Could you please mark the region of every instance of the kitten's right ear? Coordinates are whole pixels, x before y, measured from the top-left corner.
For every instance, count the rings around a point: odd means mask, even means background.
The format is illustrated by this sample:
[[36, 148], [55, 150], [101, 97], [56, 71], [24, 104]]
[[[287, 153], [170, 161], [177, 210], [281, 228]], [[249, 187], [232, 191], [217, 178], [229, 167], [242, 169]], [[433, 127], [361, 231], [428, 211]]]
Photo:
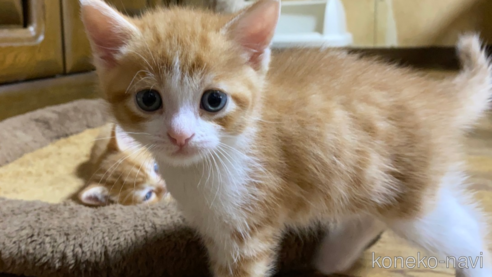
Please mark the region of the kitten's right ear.
[[243, 11], [225, 26], [225, 30], [232, 39], [242, 47], [246, 54], [249, 63], [255, 70], [266, 70], [270, 59], [270, 45], [273, 38], [280, 14], [280, 0], [259, 0], [250, 7]]
[[80, 0], [81, 8], [81, 15], [91, 46], [96, 64], [109, 68], [115, 65], [117, 56], [133, 34], [139, 33], [137, 29], [128, 18], [101, 0]]
[[101, 206], [109, 204], [109, 191], [103, 186], [99, 184], [95, 183], [87, 185], [79, 194], [78, 197], [81, 202], [87, 205], [96, 206]]

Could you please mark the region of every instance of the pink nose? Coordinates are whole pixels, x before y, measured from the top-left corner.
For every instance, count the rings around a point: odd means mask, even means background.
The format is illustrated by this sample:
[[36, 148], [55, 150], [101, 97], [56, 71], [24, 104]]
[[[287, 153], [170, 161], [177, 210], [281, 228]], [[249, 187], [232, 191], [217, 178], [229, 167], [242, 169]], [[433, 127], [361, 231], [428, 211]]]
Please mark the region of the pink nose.
[[184, 132], [179, 132], [179, 133], [171, 131], [168, 132], [168, 137], [169, 137], [171, 142], [176, 145], [180, 147], [184, 146], [193, 138], [195, 134], [194, 133], [192, 134]]

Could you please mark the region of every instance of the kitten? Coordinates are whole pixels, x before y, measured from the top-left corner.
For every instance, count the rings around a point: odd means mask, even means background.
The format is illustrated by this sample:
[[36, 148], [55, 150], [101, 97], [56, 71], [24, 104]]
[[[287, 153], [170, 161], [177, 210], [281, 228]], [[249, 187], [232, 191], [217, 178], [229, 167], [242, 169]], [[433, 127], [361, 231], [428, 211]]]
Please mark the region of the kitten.
[[101, 206], [113, 203], [117, 203], [125, 205], [134, 205], [143, 203], [148, 204], [159, 202], [167, 193], [164, 180], [160, 176], [158, 172], [158, 166], [149, 152], [135, 141], [118, 126], [114, 124], [108, 124], [101, 129], [100, 133], [93, 146], [90, 157], [90, 163], [92, 166], [92, 175], [87, 184], [78, 194], [78, 199], [84, 204], [92, 206]]
[[129, 131], [150, 133], [154, 136], [134, 136], [143, 144], [154, 144], [152, 151], [168, 184], [168, 188], [188, 221], [201, 235], [208, 249], [212, 270], [215, 276], [270, 276], [280, 236], [287, 226], [302, 228], [318, 223], [335, 224], [338, 229], [325, 238], [313, 263], [323, 273], [343, 272], [350, 267], [373, 235], [385, 228], [439, 256], [484, 256], [484, 267], [457, 269], [458, 276], [492, 276], [489, 254], [485, 241], [486, 225], [481, 212], [465, 190], [461, 141], [466, 130], [486, 111], [491, 90], [491, 70], [477, 37], [465, 35], [458, 46], [464, 69], [458, 77], [437, 81], [407, 70], [329, 49], [291, 49], [272, 55], [269, 48], [279, 16], [280, 2], [273, 0], [260, 0], [247, 9], [230, 16], [182, 8], [162, 9], [146, 13], [139, 18], [127, 18], [99, 0], [82, 0], [82, 16], [91, 44], [104, 96], [122, 128]]

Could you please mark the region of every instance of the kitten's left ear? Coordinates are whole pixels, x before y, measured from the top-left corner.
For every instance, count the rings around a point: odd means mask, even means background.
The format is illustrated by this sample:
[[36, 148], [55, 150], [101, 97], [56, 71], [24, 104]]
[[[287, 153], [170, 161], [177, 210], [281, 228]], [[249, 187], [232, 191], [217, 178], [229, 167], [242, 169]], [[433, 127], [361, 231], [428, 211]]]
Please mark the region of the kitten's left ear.
[[101, 206], [109, 204], [109, 193], [107, 189], [103, 186], [99, 184], [95, 183], [92, 183], [87, 186], [80, 192], [78, 196], [80, 201], [85, 204], [87, 205], [96, 206]]
[[101, 0], [80, 0], [82, 20], [89, 38], [94, 57], [97, 64], [107, 68], [114, 66], [117, 62], [117, 56], [133, 34], [138, 33], [138, 29], [132, 24], [128, 18]]
[[256, 70], [265, 70], [270, 60], [270, 46], [277, 24], [280, 14], [280, 0], [259, 0], [250, 7], [237, 16], [230, 22], [226, 25], [225, 30], [229, 36], [245, 50], [250, 65]]
[[117, 150], [123, 151], [126, 150], [132, 150], [130, 149], [137, 150], [135, 149], [138, 145], [138, 143], [127, 133], [118, 125], [115, 124], [113, 128], [110, 141], [108, 146]]

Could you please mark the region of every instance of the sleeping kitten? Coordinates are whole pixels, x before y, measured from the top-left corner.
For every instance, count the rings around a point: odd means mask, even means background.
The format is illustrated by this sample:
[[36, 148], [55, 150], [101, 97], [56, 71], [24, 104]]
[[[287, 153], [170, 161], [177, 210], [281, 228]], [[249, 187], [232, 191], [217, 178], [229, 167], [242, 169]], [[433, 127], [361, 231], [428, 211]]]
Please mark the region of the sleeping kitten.
[[143, 144], [154, 144], [152, 151], [171, 192], [189, 223], [199, 231], [207, 246], [214, 276], [269, 277], [280, 237], [287, 226], [303, 228], [317, 223], [336, 224], [338, 230], [329, 234], [322, 243], [314, 263], [322, 273], [342, 272], [350, 267], [373, 235], [385, 228], [439, 256], [484, 256], [484, 267], [457, 269], [457, 276], [491, 276], [490, 255], [484, 239], [487, 229], [482, 214], [465, 188], [461, 139], [466, 130], [487, 110], [491, 83], [491, 71], [477, 37], [467, 36], [460, 41], [459, 50], [464, 69], [458, 77], [439, 81], [424, 77], [410, 71], [334, 50], [310, 49], [290, 49], [272, 56], [269, 48], [279, 16], [280, 2], [273, 0], [260, 0], [246, 10], [230, 16], [182, 8], [162, 9], [146, 13], [139, 18], [127, 18], [99, 0], [82, 0], [82, 17], [91, 42], [95, 61], [104, 95], [119, 123], [127, 131], [149, 133], [153, 136], [134, 136]]
[[100, 206], [115, 203], [126, 205], [134, 205], [143, 203], [148, 204], [159, 202], [167, 193], [164, 180], [160, 176], [158, 172], [158, 166], [149, 152], [137, 143], [117, 125], [113, 124], [108, 124], [102, 128], [100, 133], [91, 151], [90, 162], [92, 166], [92, 175], [88, 183], [78, 194], [78, 199], [84, 204], [94, 206]]

